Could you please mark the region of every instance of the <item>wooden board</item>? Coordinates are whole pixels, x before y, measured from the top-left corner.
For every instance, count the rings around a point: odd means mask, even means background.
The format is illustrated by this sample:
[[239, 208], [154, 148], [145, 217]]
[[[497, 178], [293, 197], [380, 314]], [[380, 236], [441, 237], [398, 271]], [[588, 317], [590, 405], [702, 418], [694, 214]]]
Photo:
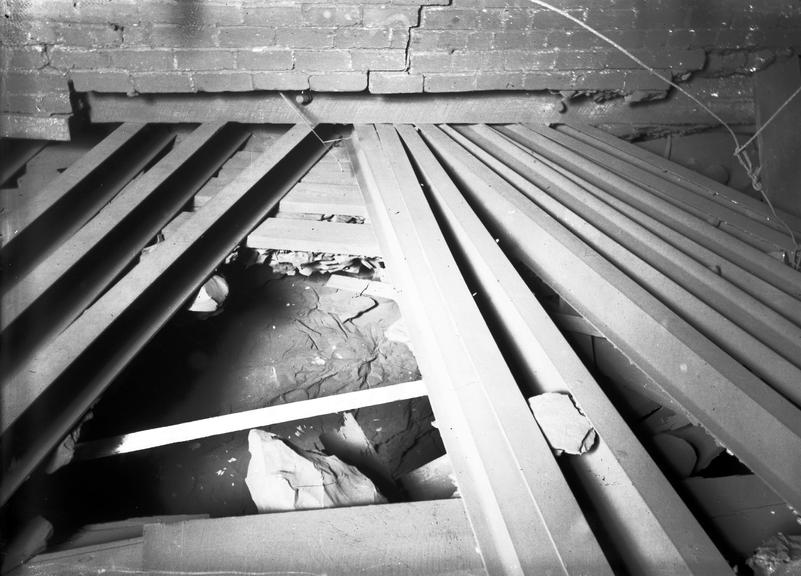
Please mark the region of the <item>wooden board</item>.
[[356, 391], [229, 414], [142, 431], [134, 432], [115, 437], [79, 444], [76, 448], [76, 459], [91, 459], [126, 453], [233, 432], [352, 410], [365, 407], [425, 396], [426, 388], [422, 380]]
[[303, 213], [345, 215], [366, 217], [367, 213], [365, 203], [358, 186], [345, 184], [310, 183], [302, 180], [280, 201], [279, 208], [282, 212], [291, 213]]
[[56, 573], [60, 576], [85, 576], [89, 574], [102, 574], [106, 576], [128, 576], [142, 572], [143, 538], [135, 538], [56, 552], [40, 554], [14, 572], [14, 576], [52, 576]]
[[381, 251], [371, 225], [367, 224], [349, 224], [332, 222], [283, 218], [268, 218], [247, 237], [247, 245], [252, 248], [305, 251], [366, 256], [381, 256]]
[[647, 373], [691, 418], [702, 423], [705, 429], [723, 445], [733, 452], [791, 505], [801, 508], [801, 489], [797, 481], [801, 465], [801, 420], [798, 409], [703, 336], [666, 306], [493, 171], [483, 168], [479, 179], [478, 173], [458, 172], [460, 184], [470, 191], [470, 200], [507, 250], [528, 267], [597, 328], [634, 363]]
[[488, 571], [493, 574], [541, 573], [549, 570], [554, 574], [612, 574], [608, 564], [500, 352], [456, 264], [395, 130], [390, 126], [356, 126], [354, 142], [360, 181], [372, 220], [377, 227], [389, 274], [402, 294], [400, 303], [422, 373], [428, 384], [429, 398]]
[[[605, 551], [608, 556], [620, 558], [628, 573], [641, 575], [692, 574], [703, 576], [728, 573], [730, 568], [601, 388], [573, 351], [489, 232], [420, 138], [410, 127], [399, 127], [400, 132], [422, 173], [441, 216], [464, 257], [463, 268], [469, 269], [496, 325], [504, 327], [496, 332], [496, 339], [524, 370], [518, 380], [528, 396], [544, 393], [571, 393], [576, 404], [590, 420], [600, 437], [593, 450], [577, 458], [568, 459], [562, 466], [570, 469], [590, 500], [584, 503], [584, 510], [591, 509], [598, 518], [599, 531], [606, 536]], [[433, 127], [423, 127], [422, 132], [450, 168], [470, 179], [481, 177], [481, 163]]]
[[244, 574], [325, 574], [329, 576], [416, 576], [420, 575], [477, 576], [485, 574], [460, 499], [427, 502], [379, 505], [258, 515], [161, 525], [150, 525], [145, 528], [143, 568], [150, 573], [161, 572], [214, 574], [220, 572]]
[[[359, 93], [315, 94], [313, 100], [302, 109], [313, 122], [338, 124], [361, 123], [500, 123], [558, 121], [570, 118], [592, 124], [613, 123], [628, 125], [712, 125], [716, 123], [708, 114], [683, 96], [678, 95], [668, 101], [634, 107], [620, 99], [597, 104], [590, 100], [570, 104], [566, 114], [561, 113], [561, 100], [558, 96], [533, 92], [486, 92], [480, 93], [395, 95], [379, 96]], [[204, 122], [223, 119], [237, 122], [286, 124], [298, 121], [297, 112], [283, 100], [279, 93], [231, 94], [152, 95], [130, 98], [123, 94], [92, 93], [87, 94], [90, 118], [93, 123], [129, 121], [166, 122]], [[753, 122], [752, 101], [734, 101], [718, 98], [710, 100], [709, 105], [728, 122], [734, 124], [748, 124]]]
[[0, 137], [5, 138], [34, 139], [39, 140], [68, 141], [71, 137], [69, 125], [71, 115], [37, 116], [2, 113], [0, 117]]
[[[630, 143], [596, 128], [583, 124], [569, 122], [564, 125], [556, 125], [554, 128], [615, 155], [619, 158], [634, 160], [637, 165], [715, 201], [741, 212], [780, 231], [786, 231], [785, 227], [775, 219], [765, 203], [674, 162], [668, 160], [642, 147]], [[779, 210], [777, 215], [797, 233], [801, 235], [801, 218]]]
[[[801, 216], [801, 162], [799, 162], [799, 139], [798, 128], [801, 124], [801, 94], [798, 94], [758, 136], [759, 152], [760, 177], [766, 193], [773, 203], [775, 208], [786, 211], [797, 217]], [[757, 128], [761, 127], [768, 119], [801, 85], [801, 60], [795, 55], [784, 60], [777, 61], [753, 76]]]
[[[0, 479], [0, 505], [5, 502], [70, 430], [113, 379], [194, 292], [214, 269], [246, 235], [256, 226], [327, 148], [314, 137], [309, 126], [294, 126], [235, 180], [201, 209], [170, 239], [163, 242], [33, 358], [15, 375], [2, 383], [2, 410], [17, 414], [57, 382], [71, 387], [67, 395], [63, 390], [57, 413], [31, 416], [36, 425], [31, 428], [26, 442], [21, 442], [18, 434], [12, 442], [5, 433], [1, 439], [10, 464]], [[69, 370], [83, 372], [81, 376], [68, 381], [58, 380]], [[92, 347], [105, 347], [106, 353], [92, 355]]]

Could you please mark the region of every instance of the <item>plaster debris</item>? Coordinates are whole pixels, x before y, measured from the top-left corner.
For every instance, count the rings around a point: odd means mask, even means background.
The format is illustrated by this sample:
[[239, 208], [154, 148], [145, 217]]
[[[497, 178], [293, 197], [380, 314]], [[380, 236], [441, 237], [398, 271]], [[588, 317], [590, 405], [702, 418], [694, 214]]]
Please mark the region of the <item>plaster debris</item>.
[[230, 291], [227, 281], [221, 275], [213, 275], [201, 288], [189, 309], [191, 312], [212, 313], [217, 312], [227, 298]]
[[536, 419], [545, 436], [555, 453], [559, 455], [563, 452], [570, 454], [580, 455], [590, 450], [595, 444], [597, 435], [591, 423], [578, 409], [569, 395], [560, 393], [545, 393], [530, 398], [529, 403]]
[[786, 535], [780, 533], [772, 537], [761, 546], [757, 548], [753, 556], [747, 560], [748, 566], [752, 568], [756, 576], [801, 576], [801, 535]]

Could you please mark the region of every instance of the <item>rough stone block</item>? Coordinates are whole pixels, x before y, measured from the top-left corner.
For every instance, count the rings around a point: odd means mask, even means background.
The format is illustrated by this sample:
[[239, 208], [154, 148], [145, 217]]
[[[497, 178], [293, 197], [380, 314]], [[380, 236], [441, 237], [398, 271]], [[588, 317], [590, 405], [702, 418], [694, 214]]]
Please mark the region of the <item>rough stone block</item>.
[[315, 75], [310, 75], [309, 82], [311, 90], [323, 92], [349, 92], [362, 91], [367, 88], [367, 72], [340, 72]]
[[343, 27], [360, 25], [362, 20], [361, 6], [351, 5], [324, 4], [320, 5], [314, 4], [304, 4], [302, 7], [302, 13], [303, 23], [308, 26], [315, 27]]
[[269, 47], [274, 45], [276, 38], [276, 29], [265, 27], [238, 26], [236, 27], [221, 27], [218, 32], [218, 42], [220, 47], [252, 48], [261, 47]]
[[288, 70], [292, 68], [293, 64], [293, 55], [291, 50], [281, 49], [257, 49], [249, 51], [238, 51], [237, 56], [236, 67], [241, 70]]
[[297, 4], [284, 6], [257, 6], [243, 7], [244, 24], [252, 26], [275, 28], [290, 26], [294, 27], [299, 25], [302, 20], [301, 4]]
[[481, 72], [476, 75], [476, 90], [519, 90], [523, 88], [523, 82], [524, 74], [521, 72], [504, 72], [500, 73], [486, 72]]
[[349, 51], [344, 50], [303, 51], [299, 50], [295, 52], [295, 69], [302, 71], [348, 71], [352, 69], [351, 55]]
[[252, 74], [253, 88], [256, 90], [305, 90], [309, 88], [309, 77], [307, 74], [295, 71], [256, 73]]
[[178, 72], [164, 72], [162, 73], [138, 73], [132, 75], [134, 88], [137, 92], [144, 93], [168, 93], [177, 92], [182, 93], [195, 92], [190, 74]]
[[414, 27], [419, 25], [419, 8], [415, 6], [380, 5], [382, 6], [363, 6], [363, 23], [365, 27]]
[[404, 50], [351, 50], [352, 69], [356, 70], [404, 70], [406, 67], [406, 54]]
[[476, 10], [464, 10], [454, 9], [450, 7], [444, 7], [442, 8], [427, 8], [422, 11], [422, 17], [421, 28], [438, 30], [457, 29], [472, 30], [479, 28], [479, 18], [480, 12]]
[[210, 92], [228, 92], [249, 91], [253, 89], [252, 79], [250, 74], [245, 72], [203, 72], [191, 74], [194, 84], [197, 91]]
[[424, 77], [424, 91], [429, 93], [456, 92], [475, 91], [477, 83], [476, 74], [426, 74]]
[[444, 72], [450, 70], [451, 60], [449, 53], [439, 52], [430, 52], [428, 53], [412, 53], [410, 59], [410, 70], [414, 72]]
[[133, 72], [140, 71], [144, 72], [163, 71], [174, 69], [174, 60], [172, 50], [134, 50], [122, 49], [118, 50], [109, 51], [112, 67]]
[[175, 50], [175, 68], [179, 70], [233, 70], [236, 66], [236, 61], [234, 52], [229, 50], [205, 49], [198, 50]]
[[49, 52], [51, 67], [58, 69], [70, 69], [74, 68], [85, 69], [99, 69], [111, 67], [110, 57], [107, 51], [53, 47]]
[[127, 72], [83, 70], [73, 70], [68, 74], [76, 91], [81, 92], [93, 91], [100, 92], [122, 92], [127, 93], [132, 91], [133, 87], [132, 81], [130, 76]]
[[124, 41], [125, 45], [138, 45], [134, 39], [129, 39], [129, 33], [141, 27], [141, 32], [137, 33], [138, 36], [145, 36], [144, 41], [148, 42], [147, 37], [149, 37], [149, 45], [154, 47], [175, 48], [213, 48], [217, 45], [218, 28], [209, 26], [188, 28], [179, 26], [154, 24], [148, 29], [147, 24], [140, 27], [126, 27], [123, 32]]
[[423, 75], [409, 74], [403, 72], [369, 72], [369, 92], [379, 94], [402, 93], [419, 93], [423, 91]]
[[283, 47], [315, 49], [316, 48], [333, 48], [335, 29], [331, 28], [285, 28], [277, 30], [275, 41], [275, 45]]
[[391, 46], [392, 29], [376, 28], [367, 29], [361, 28], [344, 28], [336, 30], [334, 38], [334, 46], [337, 48], [387, 48]]

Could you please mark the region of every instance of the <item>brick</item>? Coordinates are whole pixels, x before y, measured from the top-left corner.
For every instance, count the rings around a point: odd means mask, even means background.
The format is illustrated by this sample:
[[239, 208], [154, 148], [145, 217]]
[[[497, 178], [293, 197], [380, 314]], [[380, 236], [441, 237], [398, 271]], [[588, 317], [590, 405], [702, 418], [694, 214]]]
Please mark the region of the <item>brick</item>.
[[132, 25], [140, 20], [139, 3], [132, 0], [94, 0], [88, 1], [84, 0], [77, 3], [77, 9], [73, 10], [73, 17], [70, 19], [83, 23], [107, 23], [111, 22], [122, 25]]
[[20, 71], [16, 72], [8, 72], [1, 77], [4, 83], [3, 90], [9, 93], [18, 94], [26, 94], [45, 93], [53, 91], [65, 90], [67, 77], [64, 73], [29, 71]]
[[258, 73], [252, 74], [253, 86], [254, 90], [305, 90], [309, 88], [309, 75], [296, 71]]
[[505, 72], [501, 73], [485, 72], [481, 72], [476, 75], [476, 90], [519, 90], [523, 88], [523, 78], [524, 76], [522, 72]]
[[524, 74], [523, 83], [523, 89], [532, 91], [543, 90], [576, 89], [576, 82], [574, 74], [570, 72], [529, 72]]
[[352, 69], [357, 70], [404, 70], [406, 67], [406, 52], [403, 50], [351, 50]]
[[0, 67], [4, 70], [32, 70], [41, 68], [48, 64], [48, 55], [42, 46], [29, 46], [31, 47], [4, 48], [0, 53]]
[[319, 48], [329, 48], [333, 47], [335, 30], [331, 28], [286, 28], [277, 30], [275, 41], [275, 45], [283, 47], [296, 48], [306, 48], [310, 49]]
[[370, 72], [369, 74], [369, 92], [377, 94], [402, 93], [418, 93], [423, 91], [423, 75], [408, 74], [404, 72]]
[[473, 91], [476, 90], [476, 74], [426, 74], [424, 77], [424, 91], [432, 93]]
[[454, 51], [451, 55], [451, 70], [455, 72], [462, 71], [467, 71], [486, 70], [495, 71], [503, 69], [504, 63], [504, 54], [499, 51]]
[[168, 50], [136, 50], [122, 49], [108, 52], [111, 60], [111, 64], [113, 68], [131, 71], [161, 71], [172, 70], [174, 67], [174, 60], [172, 51]]
[[236, 2], [211, 2], [207, 0], [143, 0], [139, 3], [142, 20], [167, 24], [175, 24], [187, 27], [197, 27], [215, 25], [221, 26], [238, 25], [243, 23], [243, 17], [240, 5]]
[[141, 73], [132, 75], [134, 88], [138, 93], [159, 93], [182, 92], [195, 92], [190, 74], [179, 72], [162, 72], [160, 73]]
[[588, 50], [596, 48], [607, 48], [608, 44], [588, 31], [584, 30], [554, 30], [547, 33], [547, 45], [553, 48], [558, 48], [566, 50], [572, 49], [579, 50]]
[[244, 23], [248, 25], [273, 28], [288, 27], [295, 27], [300, 25], [302, 21], [301, 5], [299, 3], [291, 6], [256, 6], [243, 8]]
[[637, 11], [630, 9], [613, 9], [607, 8], [591, 7], [588, 11], [584, 22], [596, 29], [634, 28], [638, 25], [636, 21], [637, 17]]
[[111, 61], [108, 52], [104, 51], [83, 49], [74, 49], [58, 47], [53, 47], [49, 53], [51, 67], [58, 69], [67, 69], [78, 68], [82, 69], [107, 68], [111, 67]]
[[224, 92], [249, 91], [253, 89], [252, 77], [248, 72], [201, 72], [192, 74], [194, 85], [197, 91], [210, 92]]
[[337, 48], [388, 48], [391, 44], [392, 30], [379, 28], [368, 29], [358, 28], [345, 28], [336, 30], [334, 38], [334, 46]]
[[0, 108], [3, 112], [20, 113], [41, 114], [43, 110], [48, 114], [68, 113], [72, 112], [72, 105], [70, 101], [68, 90], [64, 90], [56, 93], [38, 94], [23, 94], [25, 95], [2, 93], [2, 104], [0, 104]]
[[12, 12], [17, 17], [27, 19], [44, 19], [54, 21], [65, 21], [74, 20], [76, 15], [76, 11], [71, 0], [53, 0], [28, 2], [12, 1], [7, 6], [4, 1], [3, 8], [4, 13]]
[[126, 72], [85, 70], [74, 70], [70, 72], [69, 76], [73, 83], [74, 89], [79, 92], [93, 91], [102, 92], [131, 92], [133, 88], [131, 77]]
[[474, 10], [460, 10], [449, 7], [443, 8], [427, 8], [422, 11], [422, 17], [421, 28], [436, 29], [440, 30], [449, 29], [459, 29], [472, 30], [478, 28], [480, 11]]
[[[665, 90], [669, 89], [669, 85], [656, 76], [645, 70], [635, 70], [626, 72], [624, 86], [625, 91], [642, 90]], [[671, 78], [671, 70], [661, 69], [663, 70], [656, 70], [660, 75], [669, 79]]]
[[542, 32], [533, 31], [513, 31], [509, 32], [499, 32], [493, 34], [492, 48], [497, 50], [522, 49], [527, 49], [531, 50], [541, 48], [546, 48], [548, 45], [548, 35]]
[[63, 45], [81, 47], [108, 47], [119, 46], [122, 42], [122, 31], [120, 27], [116, 25], [99, 25], [71, 23], [51, 23], [54, 39], [53, 43]]
[[[546, 31], [559, 30], [569, 31], [576, 30], [584, 30], [579, 24], [557, 13], [543, 9], [537, 11], [532, 15], [530, 27], [533, 30], [542, 30]], [[578, 9], [566, 10], [567, 13], [582, 21], [586, 20], [586, 9]]]
[[[466, 44], [465, 48], [469, 50], [490, 50], [493, 46], [493, 40], [494, 36], [492, 32], [471, 32], [466, 34]], [[453, 49], [457, 49], [459, 48], [454, 46]]]
[[412, 50], [421, 51], [450, 50], [465, 49], [467, 46], [468, 34], [460, 30], [424, 30], [420, 28], [411, 30], [411, 42], [410, 46]]
[[[581, 51], [569, 50], [560, 50], [556, 52], [556, 57], [554, 67], [561, 70], [603, 69], [607, 67], [615, 68], [615, 65], [609, 63], [611, 52], [607, 50]], [[622, 53], [616, 52], [616, 53], [626, 58]]]
[[295, 69], [303, 71], [348, 71], [352, 69], [351, 56], [350, 52], [345, 50], [327, 50], [323, 51], [295, 51]]
[[234, 51], [213, 49], [202, 49], [198, 50], [174, 50], [175, 64], [175, 68], [179, 70], [233, 70], [236, 66], [236, 59]]
[[[670, 68], [677, 71], [692, 71], [704, 68], [706, 61], [706, 51], [702, 49], [683, 50], [669, 49], [642, 50], [632, 51], [635, 56], [650, 66], [658, 68]], [[607, 58], [607, 68], [620, 68], [641, 69], [640, 65], [624, 54], [617, 51], [612, 51]]]
[[[167, 48], [210, 48], [215, 47], [217, 43], [218, 29], [215, 27], [197, 27], [189, 28], [170, 25], [153, 25], [150, 30], [149, 34], [150, 38], [150, 45], [158, 48], [162, 47]], [[125, 39], [131, 27], [126, 27], [123, 33]], [[148, 31], [145, 27], [143, 32]]]
[[441, 52], [432, 52], [428, 53], [413, 53], [410, 57], [410, 70], [414, 72], [436, 72], [449, 71], [451, 64], [450, 54]]
[[[439, 5], [446, 6], [450, 4], [452, 0], [389, 0], [389, 3], [393, 5], [404, 6], [404, 5], [417, 6], [432, 6]], [[377, 3], [383, 3], [384, 0], [381, 0]]]
[[408, 7], [406, 6], [383, 5], [379, 6], [363, 6], [363, 23], [365, 27], [409, 27], [418, 26], [420, 9], [415, 6]]
[[353, 5], [349, 6], [345, 5], [327, 4], [323, 5], [305, 4], [302, 7], [303, 24], [307, 26], [316, 27], [334, 27], [353, 26], [360, 25], [362, 21], [361, 7]]
[[549, 70], [553, 69], [556, 61], [557, 52], [553, 51], [549, 52], [541, 51], [510, 50], [502, 52], [504, 60], [504, 69], [512, 71], [517, 70]]
[[274, 45], [276, 37], [276, 30], [272, 28], [260, 27], [240, 26], [242, 27], [222, 27], [218, 29], [218, 43], [221, 48], [244, 48], [269, 47]]
[[582, 89], [599, 90], [624, 90], [625, 82], [629, 71], [609, 70], [604, 71], [584, 71], [576, 73], [572, 87], [578, 87]]
[[309, 78], [310, 89], [316, 91], [343, 92], [351, 92], [362, 91], [367, 88], [367, 72], [340, 72], [338, 73], [332, 73], [313, 75]]
[[288, 70], [292, 68], [293, 64], [293, 55], [291, 50], [272, 49], [241, 51], [237, 53], [236, 67], [241, 70]]

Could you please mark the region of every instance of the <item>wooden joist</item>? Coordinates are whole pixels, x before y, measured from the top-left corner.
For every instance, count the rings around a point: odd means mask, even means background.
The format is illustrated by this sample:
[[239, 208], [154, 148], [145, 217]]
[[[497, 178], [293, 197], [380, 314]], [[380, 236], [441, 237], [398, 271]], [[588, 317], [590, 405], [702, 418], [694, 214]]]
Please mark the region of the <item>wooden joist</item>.
[[[0, 393], [3, 427], [20, 416], [12, 431], [8, 429], [1, 439], [4, 467], [0, 488], [0, 504], [4, 503], [24, 480], [69, 431], [119, 372], [195, 290], [243, 237], [256, 226], [326, 149], [312, 133], [312, 129], [306, 125], [292, 128], [174, 234], [162, 243], [104, 294], [74, 322], [31, 359], [13, 378], [3, 381]], [[58, 398], [58, 412], [37, 415], [33, 403], [46, 392]]]
[[2, 157], [2, 163], [0, 163], [0, 185], [4, 184], [13, 176], [22, 170], [29, 161], [32, 158], [47, 145], [47, 141], [43, 140], [2, 140], [0, 143], [0, 157]]
[[646, 230], [635, 221], [619, 213], [566, 177], [537, 161], [523, 150], [486, 126], [465, 128], [464, 133], [490, 156], [485, 159], [495, 170], [565, 226], [666, 304], [712, 341], [762, 378], [788, 399], [801, 408], [801, 392], [795, 383], [801, 382], [801, 329], [787, 319]]
[[[315, 93], [313, 100], [302, 108], [306, 117], [316, 122], [337, 124], [380, 123], [494, 123], [560, 121], [571, 119], [592, 124], [618, 124], [628, 126], [713, 125], [708, 113], [681, 95], [654, 106], [631, 106], [621, 98], [597, 104], [591, 100], [571, 102], [565, 113], [559, 96], [535, 92], [484, 92], [480, 93], [375, 95], [363, 93]], [[95, 123], [128, 121], [149, 122], [205, 122], [222, 119], [247, 123], [287, 124], [298, 121], [297, 111], [277, 93], [263, 92], [248, 94], [244, 93], [172, 95], [162, 94], [131, 98], [123, 94], [108, 94], [89, 92], [87, 96], [90, 120]], [[731, 100], [716, 98], [710, 104], [716, 113], [731, 124], [753, 124], [754, 111], [751, 100]]]
[[268, 218], [248, 236], [247, 245], [253, 248], [303, 251], [370, 256], [381, 256], [381, 251], [372, 226], [368, 224], [355, 224], [313, 220], [282, 218]]
[[532, 270], [596, 327], [635, 364], [639, 367], [676, 403], [677, 407], [703, 426], [757, 474], [792, 506], [801, 508], [801, 490], [797, 481], [801, 468], [801, 421], [798, 409], [700, 333], [659, 300], [484, 164], [464, 155], [451, 155], [448, 160], [459, 163], [452, 169], [463, 191], [505, 248]]
[[5, 113], [0, 113], [0, 138], [32, 139], [39, 140], [66, 141], [70, 140], [71, 136], [69, 123], [71, 115], [38, 116], [21, 114]]
[[[499, 329], [496, 338], [514, 354], [516, 363], [525, 367], [524, 377], [518, 379], [528, 395], [546, 392], [571, 393], [577, 404], [588, 417], [599, 435], [599, 443], [593, 450], [577, 458], [567, 460], [563, 465], [573, 470], [591, 503], [606, 536], [605, 546], [613, 549], [628, 573], [645, 576], [655, 574], [695, 574], [699, 576], [730, 573], [728, 565], [595, 380], [548, 317], [546, 312], [418, 134], [409, 125], [398, 128], [430, 192], [431, 198], [464, 259], [462, 268], [468, 270]], [[423, 127], [422, 132], [452, 167], [451, 158], [466, 154], [434, 127]]]
[[458, 270], [394, 128], [390, 126], [356, 126], [353, 143], [371, 220], [375, 226], [393, 283], [402, 293], [400, 301], [443, 440], [452, 462], [462, 496], [489, 574], [518, 574], [550, 572], [556, 574], [611, 574], [610, 568], [531, 413]]
[[765, 252], [781, 251], [792, 251], [794, 247], [786, 231], [779, 231], [764, 223], [754, 220], [734, 209], [688, 190], [679, 185], [664, 179], [637, 165], [619, 159], [613, 155], [577, 140], [563, 133], [541, 125], [530, 124], [529, 129], [578, 153], [594, 163], [614, 172], [639, 185], [643, 191], [661, 198], [687, 212], [716, 223], [718, 227], [738, 237]]
[[[248, 137], [243, 128], [219, 122], [202, 125], [143, 175], [127, 186], [78, 231], [58, 246], [29, 273], [6, 286], [2, 298], [2, 313], [0, 317], [0, 330], [11, 330], [3, 342], [14, 350], [15, 367], [25, 359], [33, 346], [60, 332], [122, 272], [142, 249], [192, 197], [194, 193]], [[4, 366], [1, 373], [8, 374], [13, 370], [13, 366]], [[12, 422], [4, 420], [3, 431]], [[36, 319], [47, 318], [45, 324]]]
[[801, 297], [801, 286], [798, 281], [798, 272], [778, 260], [765, 257], [765, 253], [744, 241], [717, 227], [716, 220], [708, 221], [682, 210], [658, 196], [643, 193], [640, 187], [600, 165], [581, 156], [568, 147], [555, 142], [521, 126], [498, 127], [498, 131], [567, 169], [572, 173], [608, 191], [617, 197], [741, 267], [751, 272], [795, 298]]
[[76, 448], [76, 459], [91, 459], [121, 454], [244, 430], [304, 419], [424, 396], [427, 391], [422, 380], [344, 393], [219, 416], [126, 434], [111, 438], [79, 444]]
[[[635, 162], [638, 166], [711, 200], [722, 204], [732, 209], [740, 212], [781, 232], [787, 232], [784, 224], [777, 222], [767, 205], [763, 202], [696, 172], [664, 158], [646, 149], [611, 135], [603, 131], [585, 124], [566, 122], [568, 123], [555, 125], [554, 129], [561, 131], [583, 142], [596, 147], [630, 163]], [[777, 214], [797, 235], [801, 235], [801, 217], [790, 214], [778, 208]]]
[[123, 124], [22, 206], [6, 215], [2, 220], [2, 246], [0, 253], [9, 282], [19, 278], [35, 266], [39, 259], [61, 244], [90, 219], [112, 198], [170, 144], [173, 138], [166, 130], [142, 124]]

